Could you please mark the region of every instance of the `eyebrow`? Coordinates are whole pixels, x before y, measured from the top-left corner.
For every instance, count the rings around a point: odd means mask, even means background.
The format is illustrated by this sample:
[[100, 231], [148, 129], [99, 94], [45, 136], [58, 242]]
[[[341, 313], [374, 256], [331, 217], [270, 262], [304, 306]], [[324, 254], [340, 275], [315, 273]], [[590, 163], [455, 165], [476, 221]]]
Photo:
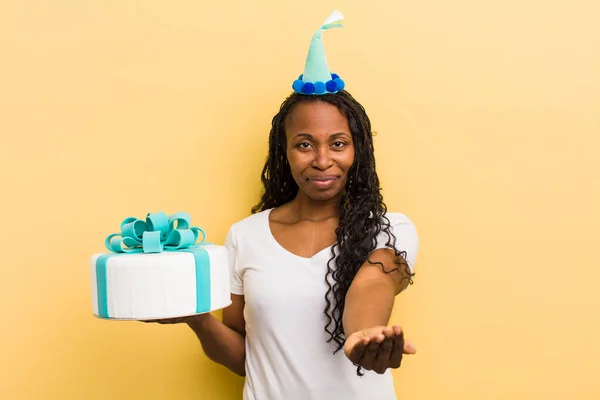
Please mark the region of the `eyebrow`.
[[[314, 136], [306, 133], [297, 133], [293, 138], [293, 139], [302, 138], [312, 139], [313, 137]], [[336, 133], [329, 135], [329, 139], [332, 139], [337, 138], [341, 136], [348, 136], [348, 134], [344, 132], [340, 132]]]

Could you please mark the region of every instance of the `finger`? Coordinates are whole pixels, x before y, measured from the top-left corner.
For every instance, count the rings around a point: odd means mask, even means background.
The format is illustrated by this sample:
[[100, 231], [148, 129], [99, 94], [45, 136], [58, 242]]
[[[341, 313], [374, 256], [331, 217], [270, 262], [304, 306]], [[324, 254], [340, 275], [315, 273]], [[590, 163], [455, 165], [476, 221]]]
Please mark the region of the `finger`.
[[375, 360], [379, 351], [381, 343], [385, 340], [385, 336], [382, 334], [378, 334], [370, 339], [370, 341], [365, 350], [364, 355], [359, 364], [366, 370], [372, 370], [374, 366]]
[[348, 354], [348, 358], [355, 364], [359, 364], [365, 353], [367, 346], [369, 342], [368, 338], [361, 338], [354, 344]]
[[394, 335], [394, 330], [390, 327], [386, 327], [383, 331], [385, 338], [381, 343], [377, 354], [374, 363], [373, 370], [379, 374], [383, 374], [390, 366], [390, 361], [391, 353], [393, 349]]
[[141, 322], [148, 323], [169, 324], [175, 324], [182, 323], [186, 321], [186, 317], [175, 317], [173, 318], [154, 319], [148, 320], [140, 320]]
[[406, 354], [415, 354], [416, 352], [416, 347], [410, 342], [405, 340], [403, 348], [403, 353]]
[[393, 326], [394, 335], [393, 342], [393, 347], [389, 359], [389, 364], [391, 368], [398, 368], [401, 366], [402, 358], [404, 350], [404, 334], [400, 326]]

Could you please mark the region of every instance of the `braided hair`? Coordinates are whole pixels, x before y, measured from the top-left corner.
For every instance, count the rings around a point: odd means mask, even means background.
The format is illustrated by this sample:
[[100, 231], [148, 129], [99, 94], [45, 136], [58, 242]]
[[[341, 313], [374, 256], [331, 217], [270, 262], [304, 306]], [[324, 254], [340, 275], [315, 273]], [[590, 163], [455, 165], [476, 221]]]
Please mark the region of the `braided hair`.
[[[377, 247], [377, 238], [383, 234], [387, 235], [386, 247], [393, 249], [397, 257], [396, 268], [384, 272], [389, 273], [404, 268], [401, 280], [407, 279], [411, 285], [413, 275], [405, 260], [406, 253], [395, 250], [396, 239], [390, 228], [390, 223], [386, 216], [387, 208], [384, 202], [376, 170], [371, 125], [365, 110], [346, 90], [333, 94], [314, 96], [292, 93], [281, 105], [279, 112], [274, 116], [270, 133], [268, 155], [261, 175], [264, 191], [259, 203], [252, 208], [252, 214], [284, 205], [296, 197], [299, 187], [293, 178], [286, 154], [285, 120], [297, 104], [322, 101], [336, 106], [348, 121], [355, 150], [354, 162], [349, 171], [345, 189], [339, 201], [339, 225], [336, 231], [337, 242], [331, 248], [331, 257], [328, 262], [325, 278], [328, 289], [326, 293], [324, 311], [326, 322], [324, 329], [328, 336], [327, 342], [335, 342], [334, 354], [343, 348], [345, 340], [342, 320], [346, 295], [355, 276], [362, 265], [368, 260], [368, 255]], [[384, 264], [373, 262], [380, 265], [382, 269]], [[357, 372], [362, 375], [360, 367]]]

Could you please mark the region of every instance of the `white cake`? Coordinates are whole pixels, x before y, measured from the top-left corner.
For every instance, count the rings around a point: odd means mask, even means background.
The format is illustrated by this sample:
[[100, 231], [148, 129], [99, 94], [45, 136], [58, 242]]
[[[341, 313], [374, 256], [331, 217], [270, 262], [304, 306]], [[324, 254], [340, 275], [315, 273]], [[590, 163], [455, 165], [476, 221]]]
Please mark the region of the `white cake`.
[[123, 252], [117, 251], [94, 254], [90, 260], [90, 272], [93, 315], [100, 318], [120, 320], [147, 320], [185, 316], [204, 313], [224, 308], [231, 304], [229, 280], [228, 253], [226, 247], [212, 244], [196, 244], [188, 247], [150, 252]]

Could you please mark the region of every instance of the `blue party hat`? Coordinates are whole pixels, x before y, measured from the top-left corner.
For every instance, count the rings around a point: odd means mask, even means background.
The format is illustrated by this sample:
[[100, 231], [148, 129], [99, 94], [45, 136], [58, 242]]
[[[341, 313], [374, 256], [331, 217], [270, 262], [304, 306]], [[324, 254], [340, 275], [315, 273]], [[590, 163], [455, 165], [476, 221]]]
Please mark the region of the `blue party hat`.
[[325, 21], [323, 25], [315, 32], [311, 40], [308, 54], [303, 74], [298, 79], [293, 82], [292, 88], [297, 93], [309, 95], [319, 95], [327, 93], [335, 93], [344, 89], [345, 83], [337, 74], [331, 73], [328, 65], [322, 40], [322, 32], [332, 28], [342, 28], [343, 15], [339, 11], [335, 10]]

